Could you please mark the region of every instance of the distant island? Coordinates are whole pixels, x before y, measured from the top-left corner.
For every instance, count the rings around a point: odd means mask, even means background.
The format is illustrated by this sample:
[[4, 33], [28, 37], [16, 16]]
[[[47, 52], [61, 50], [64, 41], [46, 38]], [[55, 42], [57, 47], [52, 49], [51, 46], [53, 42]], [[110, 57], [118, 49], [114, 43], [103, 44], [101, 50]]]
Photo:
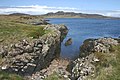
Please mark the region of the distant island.
[[81, 13], [69, 12], [59, 11], [54, 13], [52, 12], [46, 14], [38, 15], [34, 15], [22, 13], [13, 13], [8, 15], [11, 16], [34, 16], [44, 18], [90, 18], [103, 19], [120, 19], [120, 17], [104, 16], [104, 15], [97, 14], [93, 14]]
[[51, 12], [43, 15], [40, 15], [45, 18], [95, 18], [108, 19], [120, 19], [119, 17], [115, 17], [105, 16], [98, 14], [90, 14], [82, 13], [68, 12], [59, 11], [55, 13]]
[[15, 16], [22, 16], [29, 15], [31, 14], [19, 13], [13, 13], [8, 15], [13, 16], [11, 15]]

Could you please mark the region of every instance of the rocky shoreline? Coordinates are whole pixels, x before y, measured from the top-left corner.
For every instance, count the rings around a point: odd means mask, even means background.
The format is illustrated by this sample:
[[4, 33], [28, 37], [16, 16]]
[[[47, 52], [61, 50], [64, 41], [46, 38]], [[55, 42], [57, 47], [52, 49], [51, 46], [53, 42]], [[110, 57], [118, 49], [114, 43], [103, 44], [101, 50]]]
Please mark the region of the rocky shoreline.
[[111, 64], [106, 63], [108, 62], [104, 63], [100, 63], [102, 62], [102, 59], [100, 59], [105, 57], [100, 55], [107, 54], [105, 55], [110, 55], [111, 59], [113, 57], [111, 53], [112, 51], [112, 46], [116, 46], [120, 45], [119, 41], [118, 39], [108, 38], [100, 38], [98, 39], [91, 39], [85, 40], [82, 46], [80, 48], [80, 52], [81, 50], [80, 57], [82, 58], [79, 58], [74, 61], [73, 62], [74, 66], [71, 71], [71, 78], [72, 76], [71, 80], [86, 80], [91, 79], [88, 77], [94, 77], [92, 78], [96, 77], [95, 73], [96, 73], [97, 66], [94, 64], [105, 64], [103, 65], [108, 67]]
[[[34, 19], [36, 20], [32, 20], [25, 22], [24, 23], [24, 24], [39, 25], [43, 25], [44, 23], [44, 30], [50, 32], [44, 32], [48, 34], [45, 34], [41, 36], [36, 36], [39, 38], [31, 38], [30, 40], [26, 38], [18, 41], [18, 42], [4, 46], [6, 45], [0, 45], [0, 71], [8, 72], [17, 74], [23, 77], [24, 77], [25, 80], [52, 80], [50, 77], [52, 74], [52, 78], [54, 78], [53, 76], [57, 77], [58, 78], [53, 80], [86, 80], [90, 79], [91, 80], [97, 80], [96, 77], [96, 73], [98, 76], [97, 69], [103, 67], [108, 68], [112, 65], [108, 63], [112, 63], [112, 59], [110, 62], [111, 57], [116, 59], [116, 55], [114, 54], [116, 50], [114, 48], [115, 46], [119, 46], [120, 44], [120, 39], [108, 38], [88, 39], [83, 42], [83, 45], [80, 46], [80, 55], [76, 60], [72, 60], [62, 59], [59, 58], [60, 54], [61, 47], [61, 43], [65, 37], [67, 35], [68, 31], [67, 27], [64, 25], [59, 25], [49, 24], [45, 22], [43, 22], [44, 20], [39, 23], [38, 24], [39, 20]], [[73, 41], [72, 38], [70, 38], [65, 42], [65, 46], [67, 46], [71, 45]], [[29, 19], [28, 17], [20, 17], [22, 18], [30, 20]], [[3, 41], [1, 40], [0, 40], [1, 43]], [[24, 22], [20, 22], [18, 23], [22, 23]], [[91, 79], [91, 77], [93, 78], [95, 79]], [[100, 67], [98, 66], [99, 64], [100, 66]], [[39, 27], [41, 26], [36, 26]], [[108, 57], [109, 55], [109, 59]]]
[[[49, 80], [49, 78], [49, 76], [53, 74], [55, 75], [55, 74], [59, 77], [61, 77], [55, 80], [87, 80], [92, 78], [88, 78], [90, 77], [95, 78], [96, 76], [96, 72], [97, 66], [95, 65], [101, 63], [101, 58], [95, 55], [97, 54], [98, 55], [105, 54], [109, 55], [108, 54], [112, 55], [110, 53], [112, 50], [111, 46], [118, 46], [119, 44], [119, 39], [107, 38], [100, 38], [98, 39], [90, 39], [86, 40], [80, 48], [81, 52], [81, 53], [80, 57], [73, 61], [73, 60], [57, 59], [53, 60], [50, 65], [46, 68], [42, 70], [38, 73], [31, 75], [33, 76], [29, 78], [32, 80], [43, 80], [47, 78], [48, 78], [47, 80]], [[106, 63], [104, 63], [104, 66], [108, 66], [108, 64]], [[50, 80], [53, 80], [51, 78]], [[92, 79], [94, 80], [95, 80], [97, 79]], [[97, 45], [97, 49], [96, 47]], [[84, 53], [84, 57], [83, 55]], [[94, 44], [91, 44], [92, 43]], [[104, 50], [106, 51], [103, 51]]]

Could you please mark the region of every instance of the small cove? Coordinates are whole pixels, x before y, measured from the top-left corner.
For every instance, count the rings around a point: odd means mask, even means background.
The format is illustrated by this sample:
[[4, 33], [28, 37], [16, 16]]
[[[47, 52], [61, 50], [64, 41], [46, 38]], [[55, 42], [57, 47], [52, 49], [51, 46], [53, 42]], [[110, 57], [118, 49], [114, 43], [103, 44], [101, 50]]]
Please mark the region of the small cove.
[[[80, 52], [79, 53], [79, 48], [82, 44], [85, 39], [93, 38], [108, 37], [114, 37], [118, 38], [120, 35], [120, 20], [106, 19], [86, 19], [82, 18], [84, 19], [78, 18], [52, 18], [47, 20], [50, 20], [50, 23], [55, 24], [65, 24], [69, 30], [69, 31], [66, 37], [62, 43], [61, 44], [61, 52], [60, 54], [61, 58], [73, 59], [78, 56]], [[72, 45], [68, 46], [65, 46], [64, 43], [65, 43], [67, 39], [70, 39], [68, 38], [72, 38], [73, 42]]]

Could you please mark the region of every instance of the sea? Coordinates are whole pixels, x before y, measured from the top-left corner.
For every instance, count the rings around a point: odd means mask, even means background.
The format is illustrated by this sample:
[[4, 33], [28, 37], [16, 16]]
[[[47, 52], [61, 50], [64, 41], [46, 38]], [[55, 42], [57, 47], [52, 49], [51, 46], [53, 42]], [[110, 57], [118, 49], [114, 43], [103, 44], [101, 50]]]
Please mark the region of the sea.
[[[62, 58], [71, 59], [75, 59], [78, 55], [79, 57], [80, 51], [80, 46], [83, 44], [84, 40], [91, 38], [99, 38], [108, 37], [119, 38], [120, 36], [120, 20], [116, 19], [97, 19], [81, 18], [51, 18], [46, 20], [50, 20], [49, 23], [56, 24], [62, 24], [66, 25], [69, 30], [69, 31], [66, 37], [61, 44], [61, 50], [60, 57]], [[72, 38], [73, 42], [71, 45], [67, 46], [64, 45], [65, 43], [69, 38]]]

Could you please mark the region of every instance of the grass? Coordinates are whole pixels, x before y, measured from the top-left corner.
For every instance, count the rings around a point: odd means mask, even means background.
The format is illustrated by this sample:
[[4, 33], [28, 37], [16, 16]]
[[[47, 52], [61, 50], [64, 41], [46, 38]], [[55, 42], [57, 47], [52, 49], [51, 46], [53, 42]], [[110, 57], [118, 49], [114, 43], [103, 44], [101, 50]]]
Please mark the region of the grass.
[[116, 46], [113, 46], [112, 49], [113, 51], [109, 53], [95, 53], [95, 56], [101, 61], [94, 64], [96, 67], [96, 72], [94, 77], [87, 77], [91, 80], [120, 80], [120, 45]]
[[65, 80], [63, 78], [59, 76], [55, 71], [54, 73], [49, 76], [45, 79], [43, 80]]
[[[19, 18], [18, 16], [13, 16], [13, 19], [11, 16], [5, 17], [7, 16], [0, 16], [0, 44], [2, 45], [16, 42], [21, 39], [32, 37], [33, 38], [39, 38], [39, 36], [41, 36], [45, 34], [46, 34], [44, 28], [44, 26], [35, 26], [35, 25], [20, 23], [23, 22]], [[22, 22], [16, 22], [15, 23], [16, 20], [18, 21], [18, 20]], [[25, 21], [24, 19], [23, 21]]]
[[120, 80], [120, 46], [117, 46], [113, 48], [117, 51], [114, 53], [116, 55], [116, 59], [115, 60], [111, 62], [111, 64], [113, 67], [113, 73], [112, 74], [107, 76], [108, 78], [106, 79], [111, 80]]
[[[38, 38], [44, 35], [44, 34], [48, 34], [49, 32], [48, 30], [44, 30], [45, 25], [39, 26], [28, 24], [26, 23], [29, 23], [29, 20], [36, 19], [36, 17], [32, 16], [24, 16], [26, 17], [22, 16], [6, 16], [0, 15], [0, 47], [4, 45], [8, 45], [18, 42], [20, 40], [25, 39], [30, 40], [36, 38]], [[1, 71], [0, 72], [0, 80], [23, 80], [21, 76], [14, 74], [8, 73]], [[0, 55], [0, 65], [3, 59]]]
[[0, 71], [0, 80], [24, 80], [22, 77], [16, 74], [7, 73], [2, 71]]

